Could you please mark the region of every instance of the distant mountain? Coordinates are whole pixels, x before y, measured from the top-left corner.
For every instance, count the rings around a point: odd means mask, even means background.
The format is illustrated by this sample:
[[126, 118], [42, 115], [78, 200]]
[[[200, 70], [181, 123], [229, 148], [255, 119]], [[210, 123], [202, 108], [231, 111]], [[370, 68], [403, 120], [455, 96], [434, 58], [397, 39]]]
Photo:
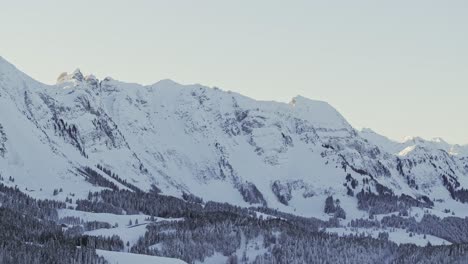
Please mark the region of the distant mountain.
[[450, 144], [441, 138], [435, 138], [430, 140], [426, 140], [420, 137], [415, 137], [409, 136], [404, 138], [403, 142], [397, 142], [379, 134], [368, 128], [365, 128], [360, 131], [360, 136], [366, 139], [373, 144], [378, 146], [388, 152], [396, 154], [409, 147], [417, 146], [421, 146], [430, 149], [437, 149], [444, 150], [452, 155], [457, 156], [463, 157], [468, 156], [468, 145]]

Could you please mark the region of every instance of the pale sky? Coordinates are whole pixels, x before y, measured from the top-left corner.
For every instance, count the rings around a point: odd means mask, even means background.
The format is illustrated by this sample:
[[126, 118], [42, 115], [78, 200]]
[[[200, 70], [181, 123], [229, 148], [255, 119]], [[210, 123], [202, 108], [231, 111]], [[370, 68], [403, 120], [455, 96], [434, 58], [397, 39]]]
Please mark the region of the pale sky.
[[428, 138], [441, 137], [452, 143], [468, 143], [468, 0], [437, 1], [429, 0], [367, 0], [305, 1], [247, 0], [225, 1], [220, 0], [114, 1], [17, 0], [13, 1], [0, 0], [0, 55], [37, 80], [51, 84], [62, 71], [70, 72], [79, 67], [86, 74], [92, 73], [99, 77], [111, 76], [122, 81], [150, 84], [167, 77], [183, 84], [198, 83], [238, 92], [256, 99], [286, 102], [298, 94], [314, 99], [327, 101], [336, 108], [356, 127], [369, 127], [391, 138], [400, 139], [409, 135]]

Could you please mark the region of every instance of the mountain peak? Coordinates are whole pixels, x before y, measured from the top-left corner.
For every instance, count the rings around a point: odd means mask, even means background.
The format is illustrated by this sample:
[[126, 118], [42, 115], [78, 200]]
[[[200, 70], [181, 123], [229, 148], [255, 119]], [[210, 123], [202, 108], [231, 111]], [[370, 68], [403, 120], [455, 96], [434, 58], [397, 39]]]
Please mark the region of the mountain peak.
[[422, 143], [429, 144], [437, 144], [442, 146], [443, 145], [447, 146], [452, 144], [450, 144], [442, 138], [440, 137], [436, 137], [429, 140], [427, 140], [421, 137], [417, 136], [408, 136], [403, 139], [403, 143], [424, 144]]
[[61, 73], [57, 79], [57, 84], [58, 84], [71, 81], [82, 82], [85, 78], [79, 68], [77, 68], [70, 74], [69, 74], [66, 72]]
[[406, 136], [405, 138], [404, 136], [403, 143], [414, 142], [422, 142], [426, 141], [422, 138], [418, 136]]
[[299, 95], [291, 99], [289, 105], [296, 110], [298, 115], [302, 118], [310, 121], [318, 127], [320, 128], [339, 129], [352, 129], [351, 125], [347, 122], [345, 118], [332, 106], [329, 103], [322, 101], [310, 99]]
[[436, 137], [431, 140], [432, 141], [437, 143], [448, 144], [443, 138], [439, 137]]
[[151, 85], [153, 87], [171, 87], [180, 85], [180, 84], [176, 82], [171, 79], [163, 79]]
[[83, 81], [84, 77], [84, 76], [78, 67], [77, 69], [75, 69], [71, 75], [71, 78], [76, 80], [79, 81]]

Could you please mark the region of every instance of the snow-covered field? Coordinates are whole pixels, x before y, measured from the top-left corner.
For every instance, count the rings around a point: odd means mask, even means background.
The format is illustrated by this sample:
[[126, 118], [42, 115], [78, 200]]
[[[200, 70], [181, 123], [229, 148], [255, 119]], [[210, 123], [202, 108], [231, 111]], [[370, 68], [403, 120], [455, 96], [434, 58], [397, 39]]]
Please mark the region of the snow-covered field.
[[[58, 209], [59, 218], [63, 218], [69, 216], [78, 217], [85, 222], [97, 221], [108, 223], [116, 227], [107, 229], [103, 228], [85, 232], [85, 234], [93, 236], [102, 236], [109, 237], [116, 235], [122, 239], [125, 245], [125, 249], [128, 249], [127, 244], [128, 241], [130, 247], [136, 243], [140, 237], [144, 236], [147, 224], [152, 223], [146, 219], [150, 217], [144, 214], [134, 215], [117, 215], [105, 213], [96, 213], [86, 212], [68, 209]], [[166, 218], [154, 217], [155, 222], [162, 221], [178, 221], [183, 219], [177, 218]], [[131, 221], [132, 225], [128, 225]]]
[[[58, 209], [59, 219], [69, 216], [74, 217], [78, 217], [85, 222], [97, 221], [111, 223], [109, 224], [113, 225], [117, 224], [120, 228], [128, 225], [131, 220], [133, 224], [137, 220], [140, 224], [148, 222], [145, 219], [149, 218], [149, 216], [143, 214], [133, 215], [118, 215], [107, 213], [96, 213], [67, 209]], [[157, 218], [156, 216], [155, 220], [167, 220], [163, 218]]]
[[188, 264], [183, 261], [178, 259], [162, 257], [144, 255], [122, 252], [117, 252], [101, 250], [96, 250], [98, 255], [103, 257], [111, 264]]
[[[99, 236], [110, 237], [116, 235], [120, 237], [124, 243], [126, 249], [128, 249], [136, 243], [140, 237], [144, 236], [146, 232], [146, 228], [147, 224], [141, 224], [134, 226], [128, 226], [106, 229], [99, 229], [85, 232], [85, 234], [92, 236]], [[129, 248], [127, 245], [128, 242]]]

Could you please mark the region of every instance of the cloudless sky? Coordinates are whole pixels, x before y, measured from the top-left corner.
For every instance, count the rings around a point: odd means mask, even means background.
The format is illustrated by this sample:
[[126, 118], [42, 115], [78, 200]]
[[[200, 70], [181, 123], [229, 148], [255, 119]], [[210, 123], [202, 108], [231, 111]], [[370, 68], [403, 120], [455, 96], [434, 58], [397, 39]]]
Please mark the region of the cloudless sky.
[[85, 74], [92, 73], [100, 77], [111, 76], [119, 80], [149, 84], [168, 77], [183, 84], [198, 83], [238, 92], [256, 99], [288, 102], [296, 95], [327, 101], [339, 110], [355, 127], [369, 127], [380, 133], [395, 139], [410, 135], [418, 135], [426, 138], [441, 137], [452, 143], [468, 143], [468, 0], [392, 0], [385, 1], [365, 0], [308, 1], [252, 0], [223, 1], [219, 0], [177, 0], [79, 1], [49, 0], [12, 1], [0, 0], [0, 55], [37, 80], [51, 84], [62, 71], [70, 72], [79, 67]]

